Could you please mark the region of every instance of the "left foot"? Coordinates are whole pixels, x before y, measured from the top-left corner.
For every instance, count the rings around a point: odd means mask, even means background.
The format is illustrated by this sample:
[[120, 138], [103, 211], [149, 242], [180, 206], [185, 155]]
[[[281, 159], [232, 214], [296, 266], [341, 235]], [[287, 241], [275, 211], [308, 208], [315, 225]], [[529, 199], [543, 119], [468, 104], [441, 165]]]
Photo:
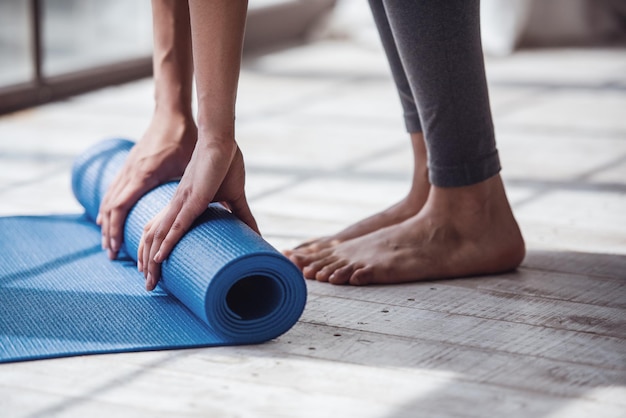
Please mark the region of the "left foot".
[[[401, 201], [383, 211], [373, 215], [358, 222], [333, 235], [315, 239], [303, 243], [291, 250], [284, 250], [283, 254], [289, 257], [296, 253], [303, 254], [312, 254], [337, 245], [343, 242], [354, 239], [392, 225], [400, 223], [410, 218], [419, 212], [426, 200], [425, 196], [419, 195], [414, 197], [410, 194]], [[426, 193], [428, 192], [428, 188], [426, 188]]]
[[376, 231], [383, 228], [405, 221], [418, 213], [424, 205], [429, 194], [430, 186], [428, 175], [426, 149], [423, 133], [419, 132], [410, 133], [414, 159], [414, 167], [412, 184], [407, 196], [399, 202], [383, 211], [373, 215], [358, 222], [333, 235], [319, 238], [308, 241], [291, 250], [283, 251], [284, 255], [291, 257], [296, 253], [300, 255], [318, 253], [323, 250], [333, 247], [341, 243]]
[[524, 242], [507, 200], [501, 179], [498, 175], [475, 185], [456, 188], [443, 188], [433, 187], [424, 208], [416, 215], [403, 222], [316, 252], [293, 252], [289, 258], [302, 269], [306, 278], [336, 284], [350, 284], [354, 285], [399, 283], [430, 279], [446, 278], [499, 273], [515, 269], [522, 262], [525, 252]]

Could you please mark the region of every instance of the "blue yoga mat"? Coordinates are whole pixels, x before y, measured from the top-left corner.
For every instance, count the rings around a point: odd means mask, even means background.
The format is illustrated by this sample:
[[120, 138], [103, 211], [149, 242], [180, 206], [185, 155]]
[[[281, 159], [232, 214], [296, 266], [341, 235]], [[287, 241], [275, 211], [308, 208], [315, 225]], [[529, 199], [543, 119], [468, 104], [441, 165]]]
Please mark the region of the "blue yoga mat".
[[162, 280], [155, 291], [146, 293], [143, 275], [137, 271], [135, 260], [138, 244], [144, 224], [166, 205], [176, 188], [175, 182], [162, 185], [147, 193], [130, 212], [125, 225], [125, 247], [116, 261], [110, 262], [100, 247], [100, 230], [94, 222], [100, 202], [113, 178], [120, 169], [133, 143], [127, 140], [116, 139], [102, 142], [91, 148], [76, 160], [71, 177], [75, 196], [85, 208], [84, 215], [30, 216], [0, 218], [0, 362], [7, 362], [87, 354], [260, 343], [277, 337], [291, 328], [302, 314], [306, 300], [306, 287], [299, 269], [219, 204], [212, 204], [182, 239], [162, 266]]

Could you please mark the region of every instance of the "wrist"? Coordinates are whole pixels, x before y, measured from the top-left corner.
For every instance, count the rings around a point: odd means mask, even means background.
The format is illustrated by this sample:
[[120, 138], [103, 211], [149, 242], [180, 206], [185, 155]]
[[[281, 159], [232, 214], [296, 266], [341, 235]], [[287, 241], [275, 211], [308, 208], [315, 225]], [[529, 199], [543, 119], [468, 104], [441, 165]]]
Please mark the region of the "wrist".
[[229, 165], [237, 150], [238, 146], [233, 136], [217, 136], [211, 133], [211, 134], [206, 133], [202, 134], [199, 133], [197, 142], [195, 147], [197, 151], [202, 152], [214, 159], [214, 163], [222, 164], [226, 162]]
[[224, 130], [218, 131], [214, 129], [208, 130], [204, 130], [198, 129], [197, 142], [207, 146], [214, 146], [225, 149], [230, 149], [236, 147], [236, 142], [234, 136], [234, 131], [229, 132]]
[[179, 117], [188, 120], [193, 120], [193, 115], [191, 103], [191, 98], [186, 99], [183, 97], [170, 94], [161, 94], [163, 93], [155, 95], [155, 107], [154, 114], [164, 117]]
[[160, 141], [170, 143], [177, 143], [184, 146], [194, 146], [197, 140], [197, 128], [191, 112], [183, 111], [183, 110], [170, 107], [161, 107], [157, 105], [154, 110], [150, 124], [147, 133], [147, 138], [160, 138]]
[[210, 143], [222, 143], [229, 144], [235, 142], [235, 128], [234, 113], [220, 113], [212, 112], [207, 115], [199, 112], [198, 117], [198, 140]]

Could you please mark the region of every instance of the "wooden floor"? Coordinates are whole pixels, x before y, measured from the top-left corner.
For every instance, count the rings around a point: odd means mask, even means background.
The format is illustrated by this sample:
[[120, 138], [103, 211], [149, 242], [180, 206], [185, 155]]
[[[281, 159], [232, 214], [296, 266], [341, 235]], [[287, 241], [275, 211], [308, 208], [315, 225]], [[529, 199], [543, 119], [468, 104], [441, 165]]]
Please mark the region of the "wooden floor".
[[[301, 320], [286, 334], [264, 345], [91, 356], [0, 365], [0, 417], [197, 416], [222, 417], [626, 417], [626, 54], [624, 50], [559, 49], [520, 52], [508, 58], [490, 59], [487, 64], [495, 122], [508, 193], [528, 244], [529, 254], [518, 272], [499, 276], [427, 282], [398, 286], [354, 288], [308, 282], [309, 300]], [[312, 236], [331, 233], [398, 200], [407, 191], [411, 173], [409, 141], [402, 124], [398, 102], [381, 50], [374, 43], [349, 40], [320, 42], [247, 58], [239, 89], [238, 138], [247, 160], [250, 202], [267, 240], [284, 249]], [[111, 135], [139, 138], [151, 114], [152, 83], [146, 80], [0, 118], [0, 215], [80, 212], [69, 188], [69, 168], [74, 157], [90, 144]]]

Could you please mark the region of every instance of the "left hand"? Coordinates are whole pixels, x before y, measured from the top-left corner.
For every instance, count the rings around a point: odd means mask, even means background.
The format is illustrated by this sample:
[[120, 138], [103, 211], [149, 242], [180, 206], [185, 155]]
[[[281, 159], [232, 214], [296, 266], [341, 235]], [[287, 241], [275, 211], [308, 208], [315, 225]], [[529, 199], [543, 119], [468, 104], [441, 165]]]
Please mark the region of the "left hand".
[[138, 249], [138, 269], [143, 272], [146, 279], [146, 289], [150, 291], [156, 287], [161, 275], [160, 264], [168, 257], [172, 250], [198, 216], [203, 213], [211, 202], [219, 201], [241, 220], [258, 233], [258, 227], [248, 205], [244, 190], [245, 174], [243, 156], [235, 141], [224, 143], [207, 143], [199, 140], [186, 170], [170, 203], [145, 226]]

